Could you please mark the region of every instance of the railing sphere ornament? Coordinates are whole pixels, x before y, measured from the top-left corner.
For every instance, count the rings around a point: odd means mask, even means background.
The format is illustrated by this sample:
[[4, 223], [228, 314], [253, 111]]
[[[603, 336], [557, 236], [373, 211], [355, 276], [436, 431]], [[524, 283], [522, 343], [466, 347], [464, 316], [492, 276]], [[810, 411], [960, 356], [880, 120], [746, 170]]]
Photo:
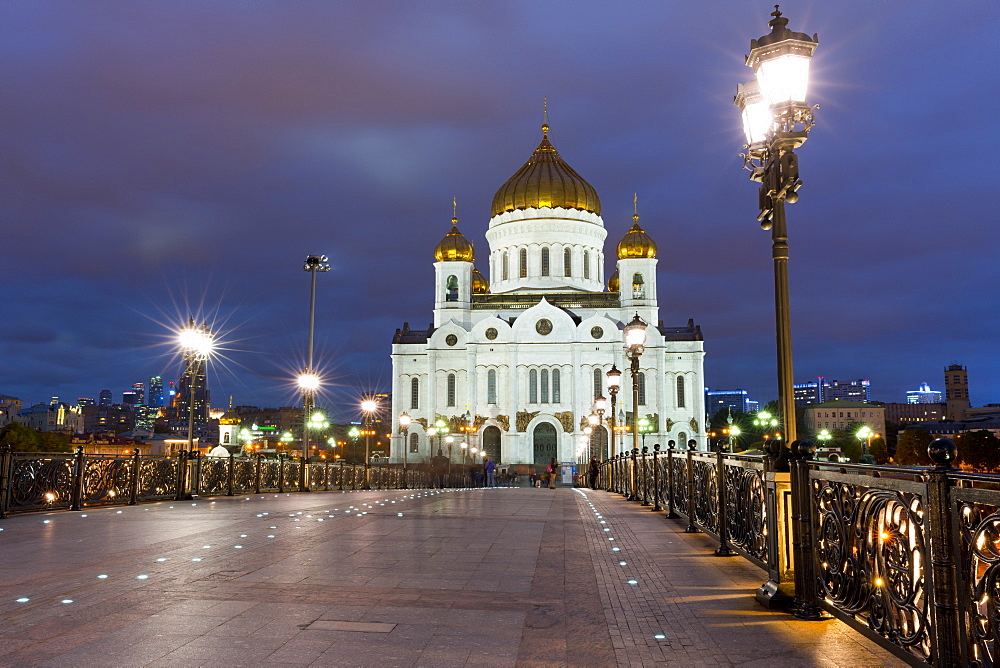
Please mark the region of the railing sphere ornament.
[[936, 468], [941, 469], [951, 469], [951, 463], [957, 458], [957, 446], [952, 440], [945, 438], [938, 438], [929, 443], [927, 451], [928, 455], [935, 464]]

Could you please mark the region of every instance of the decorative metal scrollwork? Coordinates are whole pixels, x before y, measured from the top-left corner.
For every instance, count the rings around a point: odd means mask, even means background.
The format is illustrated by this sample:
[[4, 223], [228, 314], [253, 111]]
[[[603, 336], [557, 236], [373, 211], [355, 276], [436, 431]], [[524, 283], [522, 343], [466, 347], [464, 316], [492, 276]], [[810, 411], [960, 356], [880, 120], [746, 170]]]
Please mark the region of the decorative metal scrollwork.
[[72, 502], [72, 487], [74, 460], [73, 456], [42, 457], [31, 455], [14, 454], [12, 459], [9, 508], [13, 510], [25, 510], [37, 508], [55, 508], [68, 507]]
[[765, 499], [765, 487], [763, 470], [740, 466], [726, 465], [724, 469], [726, 487], [725, 492], [727, 516], [727, 536], [731, 544], [741, 549], [749, 556], [766, 563], [768, 556], [767, 525], [767, 509]]
[[228, 488], [228, 469], [230, 462], [228, 458], [205, 457], [200, 459], [200, 493], [208, 495], [225, 493]]
[[139, 483], [138, 498], [143, 499], [169, 498], [176, 495], [178, 478], [178, 460], [163, 458], [145, 458], [140, 460], [139, 471]]
[[718, 504], [717, 481], [714, 462], [696, 459], [692, 461], [694, 478], [694, 499], [695, 524], [707, 531], [718, 534], [719, 530], [718, 521]]
[[927, 593], [925, 589], [924, 569], [927, 564], [927, 547], [924, 536], [924, 511], [921, 498], [917, 494], [870, 488], [862, 485], [822, 480], [813, 480], [813, 495], [817, 511], [816, 549], [818, 586], [827, 603], [863, 622], [877, 635], [929, 662], [932, 654]]
[[965, 589], [959, 596], [960, 603], [965, 612], [965, 625], [967, 630], [970, 660], [972, 666], [991, 666], [997, 663], [997, 640], [1000, 636], [1000, 544], [1000, 506], [968, 501], [964, 501], [958, 505], [958, 526], [960, 537], [958, 551], [960, 570]]

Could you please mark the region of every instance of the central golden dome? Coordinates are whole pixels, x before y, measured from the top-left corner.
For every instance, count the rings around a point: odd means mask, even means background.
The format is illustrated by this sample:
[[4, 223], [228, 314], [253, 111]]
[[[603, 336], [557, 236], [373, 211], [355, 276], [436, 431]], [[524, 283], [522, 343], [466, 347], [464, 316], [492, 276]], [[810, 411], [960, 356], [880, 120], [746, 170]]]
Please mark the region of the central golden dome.
[[544, 123], [542, 140], [529, 159], [495, 194], [492, 205], [492, 216], [511, 211], [545, 207], [583, 210], [599, 215], [601, 211], [600, 201], [594, 188], [563, 160], [548, 139], [548, 125]]

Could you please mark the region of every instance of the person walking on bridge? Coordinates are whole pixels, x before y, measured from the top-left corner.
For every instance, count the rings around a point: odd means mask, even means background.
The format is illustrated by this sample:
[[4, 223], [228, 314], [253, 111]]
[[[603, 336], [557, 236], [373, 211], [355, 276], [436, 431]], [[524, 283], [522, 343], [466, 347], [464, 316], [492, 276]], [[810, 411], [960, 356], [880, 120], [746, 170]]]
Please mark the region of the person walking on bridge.
[[489, 457], [487, 457], [484, 464], [484, 468], [486, 476], [486, 487], [491, 488], [496, 486], [495, 479], [495, 462]]

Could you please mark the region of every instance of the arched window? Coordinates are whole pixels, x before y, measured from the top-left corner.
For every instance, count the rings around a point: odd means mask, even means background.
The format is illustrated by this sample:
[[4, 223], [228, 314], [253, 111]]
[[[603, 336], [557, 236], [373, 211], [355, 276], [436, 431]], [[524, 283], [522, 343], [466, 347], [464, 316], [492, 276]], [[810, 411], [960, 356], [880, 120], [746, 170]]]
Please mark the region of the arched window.
[[529, 371], [529, 403], [532, 404], [538, 403], [537, 382], [537, 372], [534, 368]]
[[549, 248], [543, 247], [541, 250], [541, 276], [550, 276], [550, 253]]
[[552, 388], [552, 402], [557, 404], [561, 402], [560, 373], [560, 369], [553, 369], [551, 382]]
[[685, 408], [685, 388], [684, 379], [682, 376], [678, 376], [676, 381], [677, 408]]
[[456, 378], [454, 374], [448, 374], [447, 379], [447, 406], [451, 407], [455, 406], [456, 394]]
[[419, 378], [412, 378], [410, 390], [411, 394], [411, 410], [419, 408]]
[[496, 371], [491, 369], [487, 374], [487, 402], [490, 404], [497, 404], [497, 399], [496, 376]]
[[527, 265], [527, 249], [521, 248], [519, 254], [519, 277], [523, 278], [527, 277], [528, 268]]
[[417, 453], [419, 448], [419, 435], [416, 433], [411, 433], [409, 439], [409, 453]]
[[585, 250], [583, 254], [583, 276], [586, 280], [590, 278], [590, 252]]
[[230, 444], [230, 433], [229, 431], [225, 431], [223, 435], [223, 444]]
[[641, 405], [646, 405], [646, 378], [644, 373], [640, 372], [637, 376], [638, 404]]
[[502, 280], [507, 281], [509, 278], [509, 268], [508, 255], [507, 251], [503, 251], [501, 260], [502, 270]]
[[602, 395], [603, 374], [601, 369], [597, 368], [599, 369], [594, 369], [593, 376], [593, 398], [595, 399]]
[[572, 257], [570, 248], [565, 248], [563, 254], [564, 276], [569, 277], [572, 275]]
[[446, 281], [446, 301], [452, 302], [453, 301], [458, 301], [458, 290], [459, 286], [457, 277], [454, 275], [450, 275]]
[[632, 281], [633, 299], [645, 299], [645, 291], [643, 278], [640, 273], [634, 273]]
[[540, 374], [541, 376], [541, 381], [540, 385], [541, 389], [541, 403], [548, 403], [549, 395], [549, 373], [547, 369], [542, 369]]
[[681, 447], [685, 449], [688, 447], [687, 440], [687, 434], [684, 432], [680, 432], [678, 435], [678, 442]]

